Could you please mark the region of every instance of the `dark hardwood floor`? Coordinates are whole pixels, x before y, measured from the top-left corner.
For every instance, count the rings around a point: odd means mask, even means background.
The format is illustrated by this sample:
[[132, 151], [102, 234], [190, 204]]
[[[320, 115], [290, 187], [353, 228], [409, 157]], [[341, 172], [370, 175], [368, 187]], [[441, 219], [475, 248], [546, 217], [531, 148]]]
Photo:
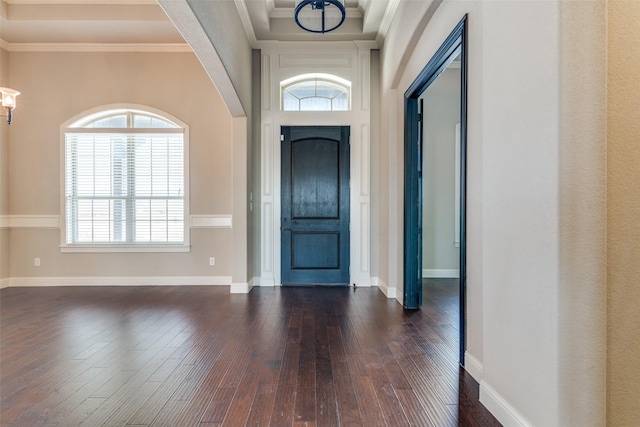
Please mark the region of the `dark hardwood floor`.
[[388, 300], [375, 288], [255, 288], [249, 295], [230, 295], [227, 287], [107, 287], [9, 288], [0, 291], [0, 425], [5, 426], [246, 426], [495, 426], [500, 425], [478, 401], [478, 384], [457, 365], [457, 292], [452, 280], [425, 281], [425, 301], [421, 311], [405, 311], [395, 300]]

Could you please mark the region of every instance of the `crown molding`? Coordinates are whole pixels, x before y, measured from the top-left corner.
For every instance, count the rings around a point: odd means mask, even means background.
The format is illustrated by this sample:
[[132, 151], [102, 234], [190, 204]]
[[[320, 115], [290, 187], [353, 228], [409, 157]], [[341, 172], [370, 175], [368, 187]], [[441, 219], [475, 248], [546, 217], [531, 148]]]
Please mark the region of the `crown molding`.
[[157, 4], [157, 0], [56, 0], [53, 2], [50, 0], [1, 0], [10, 5], [49, 5], [53, 4], [60, 5], [88, 5], [86, 4], [95, 5], [142, 5]]
[[[275, 7], [274, 6], [273, 10], [269, 10], [269, 17], [273, 19], [275, 18], [294, 19], [295, 12], [295, 8]], [[345, 9], [346, 18], [363, 18], [363, 14], [361, 10], [357, 8], [350, 7]]]
[[292, 50], [297, 50], [308, 51], [313, 48], [315, 52], [328, 51], [333, 53], [337, 49], [348, 51], [353, 49], [354, 47], [368, 49], [379, 49], [379, 45], [374, 40], [358, 40], [318, 41], [300, 41], [258, 40], [253, 48], [260, 49], [273, 49], [283, 53]]
[[377, 41], [373, 40], [354, 40], [353, 42], [357, 47], [359, 49], [367, 49], [372, 50], [381, 48]]
[[389, 0], [386, 10], [380, 25], [376, 39], [379, 45], [382, 45], [384, 39], [389, 29], [398, 8], [400, 0]]
[[275, 0], [265, 0], [266, 2], [267, 8], [269, 15], [275, 10]]
[[235, 4], [240, 16], [241, 21], [246, 34], [252, 48], [256, 48], [255, 47], [257, 40], [250, 17], [246, 4], [246, 0], [235, 0]]
[[0, 40], [0, 47], [11, 52], [163, 52], [167, 53], [188, 52], [192, 52], [191, 47], [186, 43], [10, 43]]

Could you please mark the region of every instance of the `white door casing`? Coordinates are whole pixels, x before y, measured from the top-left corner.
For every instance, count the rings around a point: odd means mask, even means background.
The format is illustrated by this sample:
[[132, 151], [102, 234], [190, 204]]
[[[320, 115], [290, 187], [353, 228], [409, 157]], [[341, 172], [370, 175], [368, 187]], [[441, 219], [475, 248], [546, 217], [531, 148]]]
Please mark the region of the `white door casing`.
[[[351, 131], [350, 146], [350, 202], [351, 206], [350, 229], [350, 282], [360, 286], [372, 286], [370, 267], [370, 120], [370, 50], [378, 48], [374, 42], [332, 42], [322, 43], [278, 42], [261, 45], [261, 165], [261, 196], [259, 208], [260, 222], [260, 286], [273, 286], [281, 284], [280, 264], [281, 249], [280, 222], [280, 172], [281, 168], [280, 135], [281, 126], [350, 126]], [[351, 82], [351, 110], [335, 112], [281, 112], [280, 81], [306, 73], [324, 73], [338, 76]]]

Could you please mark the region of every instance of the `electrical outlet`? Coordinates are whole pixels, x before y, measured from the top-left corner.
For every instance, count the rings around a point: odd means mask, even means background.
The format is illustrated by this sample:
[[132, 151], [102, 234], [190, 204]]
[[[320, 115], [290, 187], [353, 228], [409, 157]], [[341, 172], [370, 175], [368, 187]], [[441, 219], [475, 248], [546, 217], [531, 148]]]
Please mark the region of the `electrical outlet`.
[[41, 263], [41, 262], [40, 258], [36, 257], [34, 260], [34, 265], [35, 267], [39, 267]]
[[210, 257], [209, 260], [209, 266], [215, 266], [215, 257]]

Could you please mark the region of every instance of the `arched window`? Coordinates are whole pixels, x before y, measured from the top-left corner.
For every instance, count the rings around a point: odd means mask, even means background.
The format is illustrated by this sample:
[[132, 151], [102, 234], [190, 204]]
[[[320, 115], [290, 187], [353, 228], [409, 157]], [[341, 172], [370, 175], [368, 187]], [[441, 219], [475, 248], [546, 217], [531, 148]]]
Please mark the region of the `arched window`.
[[163, 245], [185, 245], [189, 243], [185, 219], [188, 215], [186, 163], [187, 159], [185, 135], [186, 127], [173, 120], [152, 112], [130, 109], [110, 109], [87, 115], [64, 128], [65, 236], [65, 244], [88, 247], [103, 246], [122, 249], [144, 246], [157, 249]]
[[345, 111], [350, 110], [351, 92], [351, 83], [344, 79], [328, 74], [306, 74], [291, 78], [281, 82], [281, 99], [283, 111]]

